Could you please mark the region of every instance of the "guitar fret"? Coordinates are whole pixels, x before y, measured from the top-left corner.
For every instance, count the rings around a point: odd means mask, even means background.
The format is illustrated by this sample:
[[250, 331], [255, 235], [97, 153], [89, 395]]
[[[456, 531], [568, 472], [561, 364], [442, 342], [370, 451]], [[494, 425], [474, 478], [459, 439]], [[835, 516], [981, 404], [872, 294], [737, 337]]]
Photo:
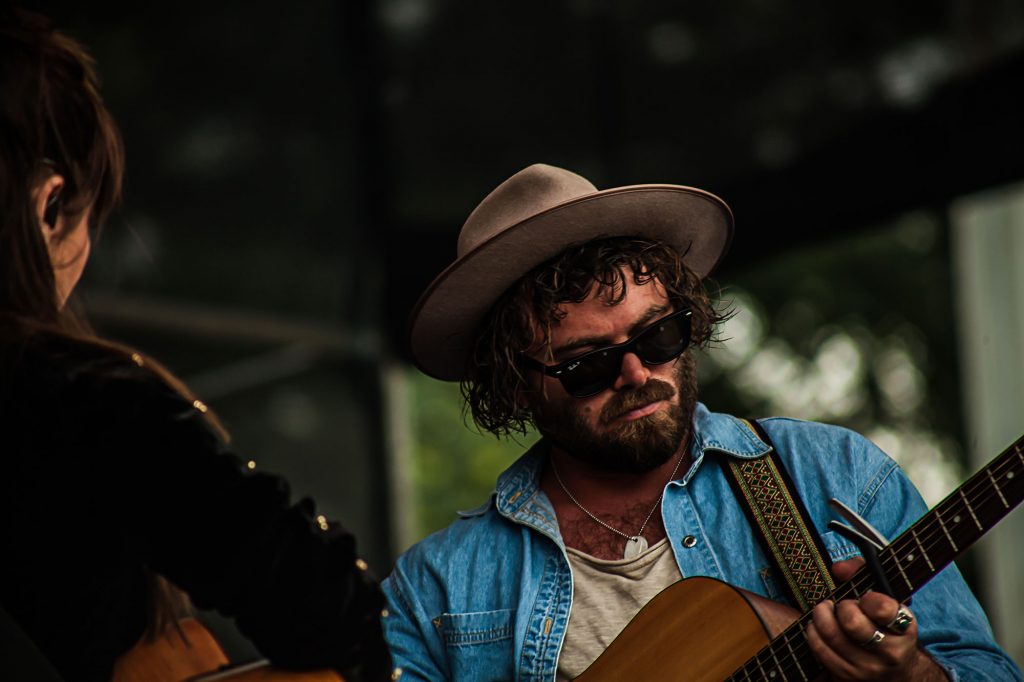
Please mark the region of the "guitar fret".
[[[993, 476], [990, 470], [986, 468], [986, 473], [1003, 504], [1005, 508], [1009, 508], [1010, 506], [1002, 492], [996, 480]], [[1018, 449], [1018, 455], [1020, 458], [1021, 454]]]
[[962, 488], [960, 490], [960, 495], [963, 500], [965, 505], [976, 525], [979, 531], [984, 532], [984, 528], [982, 524], [979, 520], [974, 510], [970, 504]]
[[[904, 569], [903, 565], [895, 551], [892, 551], [892, 558], [899, 572], [907, 586], [909, 592], [913, 592], [914, 586], [912, 582], [907, 575]], [[912, 555], [909, 556], [912, 561]]]
[[[907, 598], [1022, 501], [1024, 495], [1024, 440], [1023, 436], [998, 457], [906, 530], [901, 536], [880, 551], [879, 558], [895, 592], [905, 592]], [[738, 682], [808, 682], [821, 674], [820, 663], [814, 658], [807, 642], [805, 629], [811, 617], [808, 612], [744, 663], [728, 680]], [[860, 598], [873, 585], [870, 573], [865, 568], [833, 591], [829, 597], [836, 600]], [[935, 532], [936, 520], [942, 534]], [[943, 534], [949, 546], [940, 542]], [[905, 585], [899, 585], [897, 571]]]
[[776, 670], [780, 673], [784, 682], [788, 682], [788, 678], [783, 670], [782, 665], [775, 653], [774, 647], [768, 647], [775, 665], [775, 668], [769, 674], [770, 679], [776, 679]]
[[761, 674], [762, 679], [768, 679], [768, 675], [764, 668], [760, 659], [760, 655], [754, 657], [754, 661], [757, 667]]
[[940, 525], [950, 544], [953, 548], [955, 552], [960, 552], [955, 542], [949, 532], [942, 518], [940, 511], [936, 508], [936, 513], [935, 515]]
[[[785, 638], [785, 642], [790, 655], [803, 681], [808, 682], [809, 679], [800, 664], [799, 657], [793, 648], [790, 639], [787, 635]], [[803, 635], [803, 629], [799, 630]]]
[[934, 574], [935, 569], [917, 534], [916, 527], [912, 527], [910, 531], [921, 553], [929, 567], [929, 568]]

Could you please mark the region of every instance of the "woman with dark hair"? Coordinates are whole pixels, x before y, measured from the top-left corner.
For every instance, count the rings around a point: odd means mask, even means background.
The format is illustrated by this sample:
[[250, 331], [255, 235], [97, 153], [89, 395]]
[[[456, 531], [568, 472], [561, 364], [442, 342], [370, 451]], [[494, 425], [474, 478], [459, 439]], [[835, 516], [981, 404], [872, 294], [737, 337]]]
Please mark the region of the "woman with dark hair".
[[[123, 164], [120, 136], [98, 93], [93, 64], [82, 48], [38, 16], [0, 9], [0, 438], [0, 608], [61, 676], [73, 680], [111, 679], [117, 660], [141, 640], [157, 638], [178, 623], [184, 594], [195, 604], [234, 617], [240, 629], [276, 666], [295, 669], [333, 668], [350, 680], [387, 678], [391, 662], [381, 634], [382, 596], [356, 553], [354, 537], [316, 513], [308, 499], [291, 505], [286, 484], [279, 478], [250, 470], [224, 448], [225, 434], [206, 407], [166, 370], [133, 350], [99, 339], [74, 318], [66, 304], [81, 274], [98, 229], [119, 199]], [[0, 678], [11, 671], [0, 662]]]

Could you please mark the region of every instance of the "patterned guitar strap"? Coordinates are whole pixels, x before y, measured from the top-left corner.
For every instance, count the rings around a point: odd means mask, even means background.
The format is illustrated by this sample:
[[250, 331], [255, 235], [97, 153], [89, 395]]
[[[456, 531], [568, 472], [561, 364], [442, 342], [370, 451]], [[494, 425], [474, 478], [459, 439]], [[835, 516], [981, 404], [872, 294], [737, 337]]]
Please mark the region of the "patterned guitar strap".
[[818, 534], [809, 520], [809, 516], [770, 439], [757, 420], [743, 420], [771, 449], [768, 453], [755, 459], [723, 458], [723, 466], [731, 475], [727, 477], [751, 524], [766, 555], [771, 559], [776, 576], [781, 576], [789, 601], [803, 613], [836, 589], [830, 572], [831, 562]]

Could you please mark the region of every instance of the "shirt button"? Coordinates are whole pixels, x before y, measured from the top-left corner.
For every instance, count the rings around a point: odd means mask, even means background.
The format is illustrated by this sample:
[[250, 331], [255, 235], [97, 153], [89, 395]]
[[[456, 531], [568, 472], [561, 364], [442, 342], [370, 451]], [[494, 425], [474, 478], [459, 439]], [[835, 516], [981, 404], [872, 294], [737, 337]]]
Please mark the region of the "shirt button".
[[682, 545], [686, 548], [690, 548], [694, 547], [697, 543], [697, 539], [692, 535], [686, 535], [682, 541]]

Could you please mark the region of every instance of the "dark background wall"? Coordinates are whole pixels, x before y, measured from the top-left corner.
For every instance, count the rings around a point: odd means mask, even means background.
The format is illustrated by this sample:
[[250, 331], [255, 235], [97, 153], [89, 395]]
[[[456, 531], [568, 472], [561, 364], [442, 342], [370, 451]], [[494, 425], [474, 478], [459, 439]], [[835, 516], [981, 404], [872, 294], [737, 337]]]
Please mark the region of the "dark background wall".
[[[479, 199], [510, 174], [538, 160], [577, 170], [602, 187], [643, 182], [689, 183], [726, 197], [737, 216], [736, 240], [718, 279], [756, 289], [762, 268], [805, 247], [840, 245], [911, 210], [925, 210], [939, 231], [937, 258], [945, 258], [944, 210], [955, 197], [1024, 178], [1024, 5], [1015, 0], [830, 3], [753, 0], [719, 3], [535, 0], [507, 3], [460, 0], [311, 0], [299, 3], [86, 3], [56, 0], [29, 3], [91, 47], [105, 81], [105, 97], [122, 127], [129, 155], [125, 206], [104, 234], [82, 285], [84, 303], [99, 329], [154, 354], [189, 381], [226, 419], [241, 454], [292, 478], [297, 494], [311, 494], [358, 533], [371, 564], [386, 573], [396, 551], [396, 509], [388, 458], [394, 424], [387, 408], [384, 369], [405, 360], [405, 319], [421, 289], [453, 258], [459, 226]], [[863, 295], [884, 299], [886, 270], [864, 273], [874, 284]], [[955, 395], [935, 413], [955, 422]], [[952, 340], [937, 353], [951, 369]], [[926, 281], [949, 288], [942, 271]], [[937, 334], [951, 334], [951, 324], [936, 324]], [[787, 284], [784, 271], [771, 286]]]
[[[885, 3], [871, 2], [841, 7], [756, 0], [705, 6], [592, 0], [483, 3], [460, 0], [311, 1], [297, 4], [240, 2], [165, 4], [76, 3], [55, 1], [31, 3], [92, 48], [105, 80], [105, 95], [123, 129], [129, 155], [125, 208], [108, 230], [86, 275], [85, 300], [99, 326], [164, 358], [187, 379], [197, 379], [240, 436], [252, 430], [253, 442], [237, 441], [271, 463], [300, 462], [298, 470], [325, 468], [323, 497], [368, 534], [371, 554], [388, 562], [386, 485], [357, 486], [345, 467], [356, 466], [384, 482], [378, 369], [383, 359], [405, 358], [405, 317], [424, 285], [451, 260], [460, 223], [479, 199], [509, 174], [537, 160], [560, 164], [589, 176], [599, 187], [647, 181], [693, 184], [726, 196], [737, 216], [737, 238], [719, 278], [725, 280], [760, 261], [809, 243], [828, 242], [916, 207], [941, 207], [959, 195], [1024, 177], [1024, 97], [1024, 7], [1010, 0]], [[320, 389], [310, 386], [305, 397], [280, 398], [283, 383], [303, 374], [336, 376], [333, 398], [351, 421], [340, 442], [325, 447], [302, 409]], [[238, 403], [251, 390], [264, 397], [263, 407]], [[309, 448], [333, 450], [335, 457], [302, 459]]]
[[1020, 84], [1024, 75], [1024, 8], [1010, 0], [885, 3], [871, 2], [838, 8], [809, 2], [773, 3], [756, 0], [700, 7], [602, 0], [502, 3], [429, 0], [357, 0], [340, 2], [135, 5], [32, 2], [92, 46], [106, 80], [106, 97], [124, 127], [130, 161], [125, 221], [133, 231], [115, 230], [90, 275], [92, 287], [254, 307], [386, 329], [391, 348], [402, 354], [403, 315], [426, 281], [452, 258], [456, 230], [477, 201], [509, 174], [539, 159], [580, 171], [600, 186], [648, 181], [694, 184], [725, 196], [736, 211], [740, 231], [726, 268], [742, 267], [757, 256], [873, 223], [908, 208], [930, 205], [1023, 176]]

